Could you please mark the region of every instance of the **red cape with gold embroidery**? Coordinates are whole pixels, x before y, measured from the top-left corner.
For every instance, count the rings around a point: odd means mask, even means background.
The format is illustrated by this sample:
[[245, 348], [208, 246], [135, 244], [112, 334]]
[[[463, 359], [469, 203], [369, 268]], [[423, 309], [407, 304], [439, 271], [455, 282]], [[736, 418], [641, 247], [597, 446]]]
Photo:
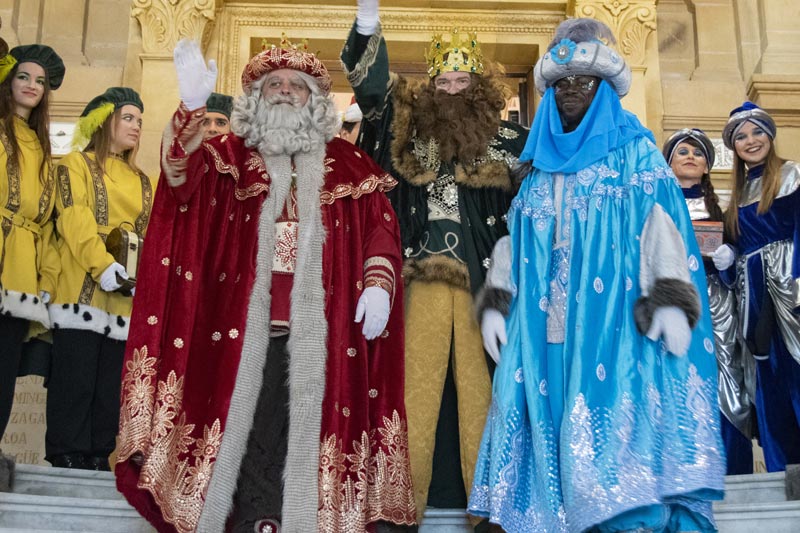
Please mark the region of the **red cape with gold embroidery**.
[[[259, 212], [270, 185], [261, 157], [234, 135], [210, 140], [187, 159], [186, 183], [177, 187], [159, 186], [149, 226], [138, 282], [122, 379], [121, 419], [116, 472], [118, 488], [133, 506], [160, 531], [193, 531], [197, 526], [221, 443], [225, 440], [227, 416], [243, 342], [249, 300], [255, 276]], [[328, 291], [325, 312], [328, 323], [326, 378], [320, 444], [318, 530], [337, 531], [364, 529], [376, 519], [411, 524], [415, 515], [408, 462], [403, 387], [403, 344], [401, 258], [398, 230], [393, 210], [382, 192], [394, 186], [394, 180], [357, 148], [336, 138], [327, 146], [325, 187], [319, 196], [327, 237], [323, 247], [323, 286]], [[396, 276], [392, 312], [383, 336], [367, 343], [353, 318], [363, 279], [364, 260], [376, 256], [387, 257]], [[139, 456], [145, 458], [142, 467], [130, 459]]]

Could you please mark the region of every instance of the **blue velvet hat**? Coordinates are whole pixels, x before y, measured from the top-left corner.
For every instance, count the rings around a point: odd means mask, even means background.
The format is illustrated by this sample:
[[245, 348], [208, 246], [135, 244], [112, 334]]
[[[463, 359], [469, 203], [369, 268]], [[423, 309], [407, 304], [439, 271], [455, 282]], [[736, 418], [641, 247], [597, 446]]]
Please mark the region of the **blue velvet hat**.
[[670, 164], [675, 150], [679, 144], [687, 139], [692, 139], [698, 142], [708, 165], [709, 172], [715, 163], [715, 150], [712, 142], [708, 136], [702, 130], [694, 128], [684, 128], [673, 133], [664, 144], [662, 152], [668, 164]]
[[776, 124], [770, 115], [757, 105], [749, 101], [745, 101], [742, 106], [738, 107], [731, 111], [729, 119], [722, 133], [723, 140], [727, 148], [734, 150], [733, 138], [742, 126], [748, 121], [753, 123], [762, 128], [773, 141], [776, 135]]

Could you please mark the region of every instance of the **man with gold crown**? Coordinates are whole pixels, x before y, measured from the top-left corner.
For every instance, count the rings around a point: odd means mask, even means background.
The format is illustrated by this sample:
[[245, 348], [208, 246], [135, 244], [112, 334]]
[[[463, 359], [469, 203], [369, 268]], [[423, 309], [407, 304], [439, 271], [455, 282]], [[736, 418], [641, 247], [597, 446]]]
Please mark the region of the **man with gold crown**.
[[500, 119], [508, 91], [487, 69], [475, 34], [453, 30], [449, 44], [439, 35], [434, 36], [427, 54], [428, 80], [410, 80], [390, 72], [386, 45], [379, 21], [377, 0], [359, 0], [356, 20], [340, 57], [365, 119], [359, 144], [399, 181], [399, 185], [388, 194], [398, 215], [405, 257], [404, 272], [407, 294], [406, 321], [406, 403], [409, 425], [409, 447], [418, 519], [427, 507], [464, 508], [490, 398], [492, 363], [482, 348], [481, 334], [471, 299], [483, 283], [494, 242], [507, 233], [505, 215], [514, 192], [510, 171], [523, 147], [528, 132], [520, 126]]
[[403, 288], [400, 282], [401, 255], [396, 217], [383, 192], [396, 182], [357, 147], [335, 137], [340, 123], [330, 93], [331, 79], [323, 63], [303, 45], [293, 45], [285, 40], [251, 58], [242, 75], [244, 94], [236, 100], [232, 114], [232, 133], [203, 141], [202, 123], [217, 74], [214, 62], [205, 63], [196, 42], [180, 41], [174, 53], [182, 102], [165, 132], [162, 148], [162, 186], [158, 189], [140, 271], [122, 381], [122, 400], [116, 477], [119, 489], [136, 509], [161, 531], [239, 532], [388, 531], [413, 523], [415, 512], [408, 465], [406, 420], [403, 404]]
[[565, 20], [534, 68], [535, 86], [543, 95], [522, 159], [529, 169], [509, 212], [509, 236], [497, 242], [487, 283], [505, 305], [500, 309], [487, 308], [481, 315], [487, 349], [500, 359], [493, 382], [493, 400], [482, 442], [469, 504], [470, 513], [490, 518], [494, 529], [517, 533], [716, 532], [711, 501], [722, 498], [725, 463], [720, 431], [714, 346], [702, 261], [682, 192], [650, 133], [620, 102], [631, 85], [631, 72], [624, 60], [610, 45], [616, 41], [608, 27], [594, 19]]

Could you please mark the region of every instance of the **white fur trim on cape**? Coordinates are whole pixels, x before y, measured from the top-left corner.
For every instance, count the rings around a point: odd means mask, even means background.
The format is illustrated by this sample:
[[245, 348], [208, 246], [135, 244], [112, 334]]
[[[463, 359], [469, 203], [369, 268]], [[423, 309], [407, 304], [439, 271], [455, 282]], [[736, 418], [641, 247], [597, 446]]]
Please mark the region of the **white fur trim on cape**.
[[58, 303], [49, 305], [50, 321], [53, 329], [70, 329], [87, 330], [106, 335], [110, 338], [116, 340], [126, 341], [128, 337], [130, 317], [113, 314], [92, 306], [81, 304]]
[[[294, 533], [315, 532], [317, 528], [319, 451], [322, 404], [325, 382], [327, 327], [324, 311], [324, 290], [322, 286], [322, 248], [325, 237], [318, 194], [324, 179], [324, 145], [319, 151], [295, 156], [297, 171], [299, 228], [297, 265], [291, 297], [293, 304], [290, 312], [291, 328], [289, 347], [290, 424], [284, 481], [282, 531]], [[274, 248], [275, 222], [281, 211], [291, 183], [291, 159], [287, 156], [267, 158], [266, 163], [272, 180], [271, 193], [262, 205], [259, 223], [256, 275], [248, 309], [244, 341], [236, 381], [226, 422], [225, 433], [207, 492], [197, 531], [203, 533], [217, 533], [223, 530], [231, 508], [260, 390], [269, 341], [271, 269]]]
[[41, 323], [43, 325], [48, 328], [50, 327], [50, 321], [46, 305], [44, 304], [39, 296], [12, 290], [3, 289], [0, 293], [0, 314]]

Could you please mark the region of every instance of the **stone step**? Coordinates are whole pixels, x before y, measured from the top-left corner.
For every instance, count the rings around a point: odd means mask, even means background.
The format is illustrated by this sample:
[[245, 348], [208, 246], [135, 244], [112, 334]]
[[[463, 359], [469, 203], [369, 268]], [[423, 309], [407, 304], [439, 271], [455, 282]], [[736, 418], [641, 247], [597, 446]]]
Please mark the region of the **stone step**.
[[19, 494], [73, 497], [77, 498], [123, 500], [123, 496], [117, 491], [113, 474], [109, 472], [102, 472], [74, 469], [58, 468], [43, 466], [18, 464], [15, 471], [13, 492]]
[[[130, 507], [116, 489], [112, 473], [18, 464], [16, 468], [13, 493], [0, 493], [0, 532], [50, 533], [61, 531], [152, 533], [153, 528]], [[783, 472], [727, 477], [725, 501], [713, 505], [720, 533], [749, 533], [756, 531], [767, 533], [800, 533], [800, 501], [786, 501], [785, 476]], [[427, 508], [420, 533], [470, 533], [472, 527], [463, 510]]]
[[83, 498], [9, 493], [0, 493], [0, 530], [4, 533], [11, 531], [27, 531], [68, 532], [73, 531], [115, 533], [153, 533], [154, 529], [126, 502], [113, 499]]
[[422, 524], [419, 528], [419, 533], [469, 533], [473, 532], [473, 527], [468, 519], [464, 509], [450, 509], [432, 508], [428, 507], [425, 512]]
[[800, 501], [786, 501], [780, 502], [737, 504], [718, 503], [714, 505], [714, 513], [720, 533], [752, 533], [756, 532], [769, 533], [797, 533], [800, 529]]
[[786, 491], [786, 477], [784, 472], [776, 472], [745, 475], [726, 476], [725, 483], [725, 493], [724, 504], [740, 504], [770, 502], [781, 502], [787, 500]]

